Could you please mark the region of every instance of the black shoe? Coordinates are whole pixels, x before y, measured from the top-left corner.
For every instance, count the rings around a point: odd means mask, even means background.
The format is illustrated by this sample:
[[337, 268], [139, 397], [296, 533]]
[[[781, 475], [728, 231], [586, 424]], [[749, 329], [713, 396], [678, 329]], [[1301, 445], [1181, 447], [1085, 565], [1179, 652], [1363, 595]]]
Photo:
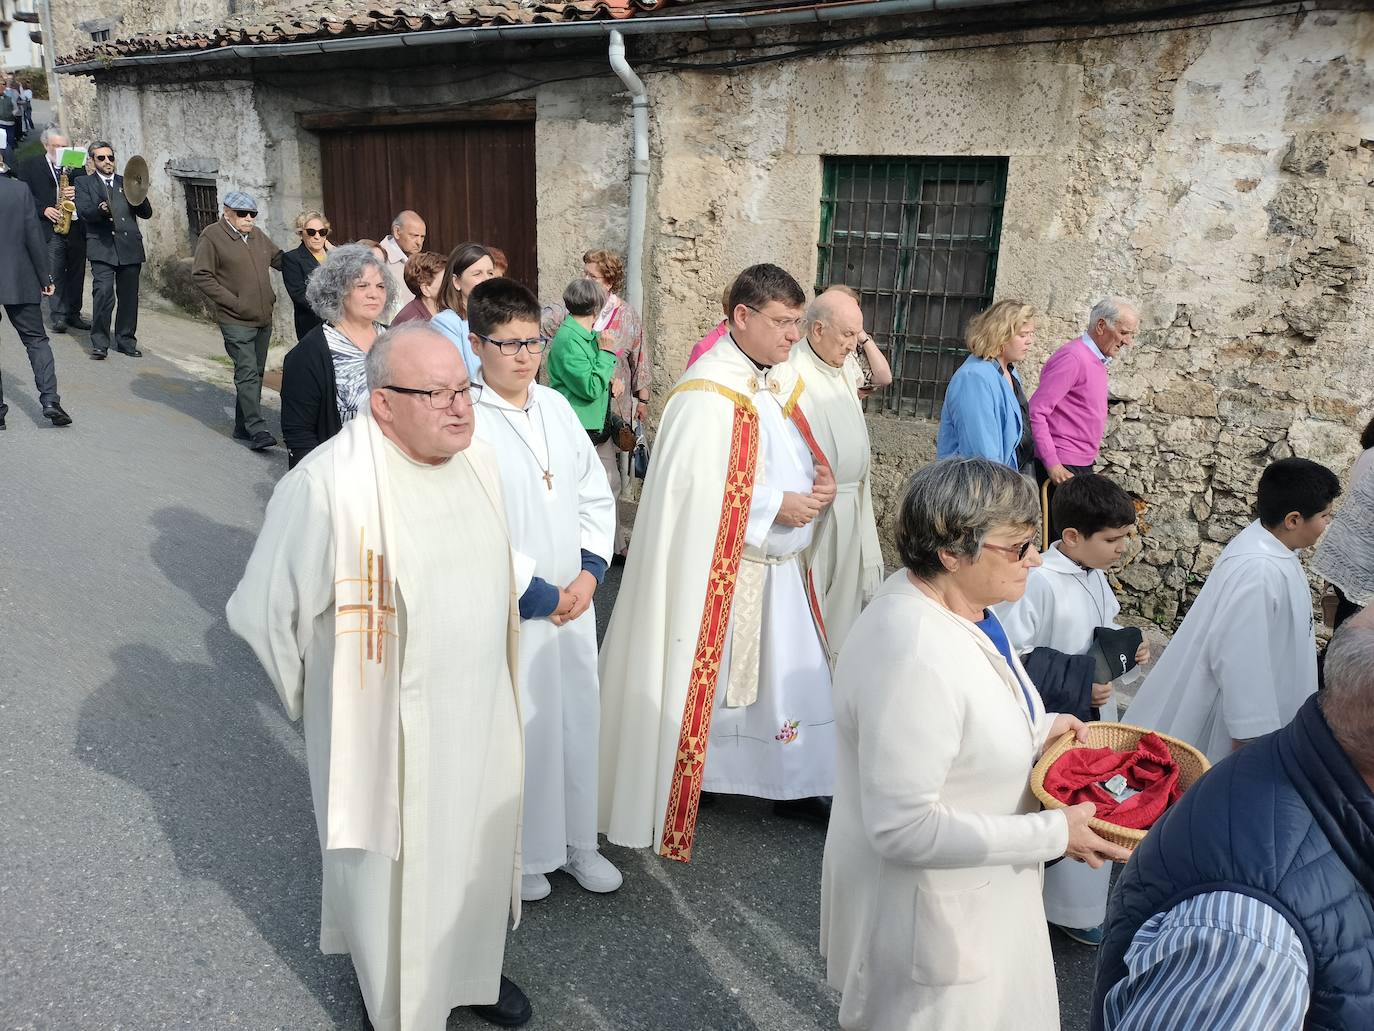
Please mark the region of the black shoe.
[[252, 439], [250, 434], [245, 430], [239, 427], [235, 427], [232, 432], [232, 439], [246, 441]]
[[776, 801], [773, 806], [774, 815], [824, 824], [828, 824], [831, 810], [831, 797], [811, 797], [798, 799]]
[[56, 403], [43, 407], [42, 412], [43, 416], [49, 419], [55, 427], [66, 426], [71, 424], [73, 420], [68, 413], [67, 414], [60, 404]]
[[107, 352], [103, 350], [93, 350], [89, 356], [91, 360], [100, 361], [105, 360], [107, 356]]
[[88, 331], [92, 329], [92, 323], [79, 316], [69, 318], [67, 324], [71, 327], [84, 331]]
[[0, 431], [6, 430], [6, 425], [4, 416], [0, 416]]
[[131, 350], [127, 350], [120, 348], [115, 348], [119, 353], [126, 356], [136, 358], [143, 356], [143, 352], [136, 347]]
[[52, 331], [55, 333], [67, 333], [68, 329], [68, 323], [60, 321], [55, 321], [52, 325]]
[[532, 1008], [525, 993], [503, 974], [500, 980], [500, 989], [498, 1002], [493, 1005], [471, 1006], [470, 1011], [478, 1017], [490, 1023], [505, 1027], [518, 1027], [529, 1021], [532, 1016]]
[[265, 431], [260, 431], [252, 436], [250, 446], [253, 451], [261, 451], [276, 446], [278, 442], [274, 436], [269, 432]]

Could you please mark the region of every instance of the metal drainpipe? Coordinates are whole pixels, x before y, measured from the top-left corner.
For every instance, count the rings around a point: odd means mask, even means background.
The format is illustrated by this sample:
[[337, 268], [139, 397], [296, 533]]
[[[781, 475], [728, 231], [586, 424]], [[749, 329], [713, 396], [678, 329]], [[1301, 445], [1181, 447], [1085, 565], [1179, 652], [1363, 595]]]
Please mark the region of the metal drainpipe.
[[609, 63], [631, 95], [633, 151], [630, 171], [628, 233], [626, 263], [626, 299], [636, 311], [643, 312], [643, 283], [642, 266], [646, 221], [649, 166], [648, 119], [649, 102], [646, 89], [642, 81], [626, 61], [624, 36], [618, 31], [611, 31], [609, 42]]

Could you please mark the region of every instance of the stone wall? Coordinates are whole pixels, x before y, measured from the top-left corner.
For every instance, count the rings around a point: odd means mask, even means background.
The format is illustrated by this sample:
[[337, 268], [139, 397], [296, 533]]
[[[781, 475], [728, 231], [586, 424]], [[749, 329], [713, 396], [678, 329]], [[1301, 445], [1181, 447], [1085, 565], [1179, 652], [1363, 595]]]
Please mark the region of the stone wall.
[[[681, 56], [690, 40], [632, 40], [651, 98], [651, 181], [644, 309], [660, 405], [694, 341], [717, 320], [720, 288], [743, 266], [763, 259], [783, 264], [808, 287], [815, 283], [822, 162], [829, 155], [1005, 156], [1010, 162], [996, 296], [1025, 298], [1043, 313], [1026, 385], [1055, 345], [1077, 333], [1092, 302], [1108, 292], [1134, 296], [1143, 315], [1140, 343], [1115, 361], [1103, 468], [1150, 502], [1140, 552], [1121, 574], [1128, 610], [1167, 624], [1175, 622], [1225, 541], [1247, 520], [1258, 473], [1271, 458], [1295, 452], [1346, 470], [1374, 395], [1374, 359], [1368, 346], [1374, 297], [1364, 270], [1374, 238], [1374, 13], [1319, 11], [1300, 16], [1047, 43], [988, 36], [940, 53], [940, 42], [864, 44], [813, 59], [756, 65], [726, 73], [649, 70], [654, 56]], [[506, 67], [478, 79], [464, 55], [433, 54], [404, 68], [324, 68], [279, 90], [271, 78], [171, 83], [111, 84], [100, 117], [142, 148], [154, 170], [154, 196], [180, 197], [169, 171], [179, 160], [214, 160], [220, 186], [258, 193], [270, 232], [282, 243], [295, 210], [319, 202], [317, 142], [296, 120], [301, 111], [452, 103], [505, 91], [564, 70], [512, 56]], [[628, 103], [616, 79], [603, 75], [512, 92], [536, 100], [539, 291], [547, 300], [558, 296], [588, 246], [624, 246], [629, 146]], [[873, 415], [875, 502], [885, 525], [905, 475], [932, 457], [935, 427], [928, 421]], [[184, 215], [169, 210], [150, 232], [150, 251], [165, 268], [183, 248]], [[592, 72], [601, 57], [574, 55]], [[715, 41], [712, 59], [730, 57]]]
[[[903, 46], [758, 68], [729, 76], [678, 73], [652, 76], [654, 181], [649, 246], [648, 325], [666, 372], [680, 371], [690, 345], [717, 319], [718, 290], [739, 267], [764, 259], [787, 266], [807, 287], [815, 281], [822, 158], [827, 155], [1003, 155], [1011, 159], [996, 294], [1027, 299], [1041, 311], [1037, 349], [1025, 370], [1028, 388], [1052, 347], [1078, 333], [1093, 301], [1113, 291], [1137, 298], [1143, 315], [1140, 343], [1113, 363], [1111, 417], [1101, 465], [1150, 504], [1140, 551], [1121, 574], [1128, 610], [1166, 624], [1176, 622], [1225, 542], [1250, 518], [1254, 484], [1267, 461], [1290, 454], [1313, 458], [1345, 473], [1374, 398], [1374, 361], [1369, 346], [1374, 295], [1363, 271], [1374, 235], [1374, 14], [1327, 12], [1296, 20], [1270, 20], [1091, 41], [911, 54]], [[906, 474], [933, 455], [934, 424], [873, 415], [875, 503], [884, 519]]]

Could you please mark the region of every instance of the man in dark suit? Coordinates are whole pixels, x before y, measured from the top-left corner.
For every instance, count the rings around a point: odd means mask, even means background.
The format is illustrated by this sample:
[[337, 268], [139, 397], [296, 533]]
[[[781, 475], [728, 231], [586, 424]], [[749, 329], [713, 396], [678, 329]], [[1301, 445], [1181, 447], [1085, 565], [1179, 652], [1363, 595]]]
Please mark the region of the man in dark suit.
[[[53, 286], [47, 263], [47, 255], [28, 188], [17, 180], [0, 176], [0, 302], [26, 349], [39, 394], [43, 415], [56, 426], [67, 426], [73, 421], [60, 404], [53, 357], [41, 318], [41, 296], [52, 296]], [[0, 430], [4, 429], [8, 407], [4, 402], [0, 383]]]
[[153, 209], [146, 198], [136, 207], [131, 207], [123, 191], [123, 177], [115, 173], [115, 150], [108, 141], [96, 141], [89, 150], [95, 173], [78, 179], [76, 196], [77, 212], [87, 225], [87, 252], [93, 275], [93, 322], [90, 358], [103, 361], [111, 344], [111, 317], [115, 318], [114, 345], [116, 350], [131, 357], [141, 357], [136, 338], [138, 310], [139, 278], [145, 255], [142, 237], [136, 219], [150, 219]]
[[[92, 325], [81, 316], [87, 250], [85, 223], [74, 213], [67, 235], [58, 235], [53, 229], [61, 217], [57, 195], [61, 169], [58, 165], [62, 149], [68, 146], [68, 139], [57, 126], [47, 126], [41, 137], [46, 152], [26, 159], [19, 164], [18, 175], [29, 187], [49, 257], [49, 265], [56, 289], [48, 304], [53, 332], [65, 333], [68, 326], [89, 331]], [[86, 174], [84, 168], [68, 169], [69, 184], [65, 199], [75, 202], [75, 183]]]

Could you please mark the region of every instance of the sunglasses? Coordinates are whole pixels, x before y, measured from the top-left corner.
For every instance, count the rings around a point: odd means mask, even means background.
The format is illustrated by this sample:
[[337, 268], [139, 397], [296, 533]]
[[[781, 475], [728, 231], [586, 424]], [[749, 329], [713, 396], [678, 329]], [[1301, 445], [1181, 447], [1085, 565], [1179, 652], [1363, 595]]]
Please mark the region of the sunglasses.
[[109, 154], [107, 155], [93, 155], [93, 161], [98, 162], [114, 162], [114, 154]]
[[327, 238], [330, 231], [328, 228], [317, 229], [309, 228], [305, 228], [304, 231], [309, 236], [314, 237]]
[[257, 211], [233, 209], [236, 216], [241, 218], [248, 217], [256, 217]]
[[985, 542], [982, 546], [984, 548], [1002, 552], [1009, 555], [1013, 555], [1018, 562], [1024, 560], [1027, 553], [1035, 542], [1035, 537], [1015, 547], [999, 545]]

